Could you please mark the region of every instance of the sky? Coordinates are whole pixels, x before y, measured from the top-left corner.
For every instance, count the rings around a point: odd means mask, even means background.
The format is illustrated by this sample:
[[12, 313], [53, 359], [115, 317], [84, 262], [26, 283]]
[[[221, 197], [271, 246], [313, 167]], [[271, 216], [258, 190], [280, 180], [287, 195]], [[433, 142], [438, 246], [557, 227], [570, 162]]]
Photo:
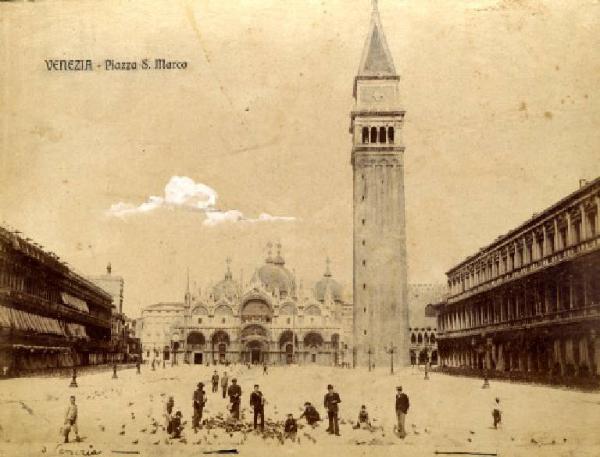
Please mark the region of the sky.
[[[0, 24], [4, 45], [0, 47], [0, 222], [15, 228], [57, 254], [83, 275], [103, 274], [107, 263], [125, 279], [124, 311], [135, 318], [146, 304], [183, 299], [188, 267], [193, 286], [203, 287], [222, 278], [228, 256], [234, 276], [248, 279], [265, 258], [267, 241], [280, 242], [287, 264], [308, 287], [323, 274], [328, 255], [334, 277], [352, 287], [352, 187], [350, 117], [353, 84], [370, 19], [370, 0], [310, 1], [179, 1], [36, 2], [0, 5]], [[386, 38], [401, 80], [402, 103], [406, 113], [404, 132], [406, 212], [409, 283], [445, 283], [445, 272], [455, 264], [577, 188], [579, 180], [600, 176], [600, 52], [600, 2], [596, 0], [552, 1], [520, 0], [490, 1], [379, 0], [379, 9]], [[163, 58], [188, 62], [186, 71], [47, 72], [45, 58], [76, 58], [128, 60]]]

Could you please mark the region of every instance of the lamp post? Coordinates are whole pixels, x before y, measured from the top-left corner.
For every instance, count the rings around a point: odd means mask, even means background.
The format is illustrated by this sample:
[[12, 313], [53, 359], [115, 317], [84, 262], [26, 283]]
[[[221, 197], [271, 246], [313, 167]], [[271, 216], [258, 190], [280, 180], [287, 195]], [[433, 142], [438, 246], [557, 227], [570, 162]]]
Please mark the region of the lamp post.
[[70, 384], [69, 387], [78, 387], [76, 380], [77, 372], [76, 368], [74, 367], [73, 366], [72, 375], [72, 379]]
[[390, 367], [391, 373], [393, 376], [394, 372], [394, 367], [393, 360], [394, 354], [396, 351], [397, 347], [392, 344], [391, 343], [389, 348], [386, 347], [385, 350], [389, 355], [390, 353]]
[[369, 373], [371, 370], [371, 355], [374, 353], [370, 346], [367, 352], [368, 356], [368, 367]]

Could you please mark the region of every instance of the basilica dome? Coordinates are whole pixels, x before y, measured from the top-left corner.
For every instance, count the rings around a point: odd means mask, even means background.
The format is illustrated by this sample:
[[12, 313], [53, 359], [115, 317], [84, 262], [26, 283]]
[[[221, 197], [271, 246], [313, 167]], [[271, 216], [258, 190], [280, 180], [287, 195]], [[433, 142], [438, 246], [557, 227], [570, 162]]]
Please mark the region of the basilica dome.
[[256, 277], [264, 286], [268, 290], [272, 292], [278, 290], [284, 295], [291, 296], [295, 290], [295, 280], [293, 275], [285, 266], [285, 261], [280, 252], [280, 245], [278, 245], [279, 251], [274, 260], [269, 253], [264, 265], [259, 268], [256, 273]]
[[228, 266], [224, 279], [220, 281], [214, 286], [212, 291], [214, 300], [218, 301], [224, 298], [230, 300], [234, 299], [236, 297], [240, 296], [241, 289], [239, 284], [232, 278], [232, 274]]
[[329, 287], [331, 296], [334, 301], [341, 302], [343, 294], [343, 289], [342, 285], [333, 278], [329, 266], [329, 259], [327, 259], [327, 265], [326, 270], [322, 278], [316, 283], [315, 288], [315, 298], [319, 301], [324, 301], [326, 292]]

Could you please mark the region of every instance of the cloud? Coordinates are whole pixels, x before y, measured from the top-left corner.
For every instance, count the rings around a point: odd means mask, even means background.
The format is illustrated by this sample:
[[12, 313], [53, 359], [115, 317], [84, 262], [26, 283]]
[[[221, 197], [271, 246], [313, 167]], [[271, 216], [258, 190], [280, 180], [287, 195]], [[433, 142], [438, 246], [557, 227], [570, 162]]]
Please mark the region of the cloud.
[[202, 183], [196, 183], [193, 179], [183, 176], [173, 176], [166, 185], [164, 191], [164, 196], [150, 196], [146, 202], [138, 205], [122, 202], [112, 204], [106, 213], [110, 216], [124, 218], [130, 216], [148, 213], [161, 209], [181, 209], [202, 212], [205, 216], [203, 224], [207, 226], [213, 226], [228, 222], [233, 223], [246, 222], [250, 223], [259, 222], [286, 221], [293, 221], [297, 218], [286, 216], [273, 216], [267, 213], [262, 213], [256, 218], [247, 218], [241, 211], [234, 209], [225, 210], [217, 208], [218, 193], [212, 188]]

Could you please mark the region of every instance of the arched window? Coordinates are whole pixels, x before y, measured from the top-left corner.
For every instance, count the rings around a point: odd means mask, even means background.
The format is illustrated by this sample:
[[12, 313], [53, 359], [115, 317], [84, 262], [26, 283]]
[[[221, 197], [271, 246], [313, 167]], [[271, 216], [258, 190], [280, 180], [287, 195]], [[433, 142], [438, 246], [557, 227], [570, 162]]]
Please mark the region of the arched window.
[[371, 127], [371, 135], [370, 142], [372, 143], [376, 143], [377, 141], [377, 128], [375, 127]]
[[422, 344], [423, 340], [422, 335], [423, 334], [419, 333], [417, 339], [418, 343], [421, 344]]
[[416, 337], [414, 333], [412, 333], [411, 336], [411, 343], [414, 343], [412, 344], [416, 343]]
[[388, 137], [389, 143], [394, 143], [394, 127], [388, 127]]
[[369, 142], [369, 128], [365, 126], [365, 127], [362, 128], [362, 143], [365, 144]]
[[431, 344], [435, 344], [435, 342], [436, 338], [434, 333], [433, 332], [430, 336], [430, 342]]
[[386, 143], [386, 128], [384, 127], [380, 127], [379, 134], [379, 141], [382, 143]]
[[429, 338], [428, 334], [424, 334], [424, 340], [425, 344], [429, 344]]

